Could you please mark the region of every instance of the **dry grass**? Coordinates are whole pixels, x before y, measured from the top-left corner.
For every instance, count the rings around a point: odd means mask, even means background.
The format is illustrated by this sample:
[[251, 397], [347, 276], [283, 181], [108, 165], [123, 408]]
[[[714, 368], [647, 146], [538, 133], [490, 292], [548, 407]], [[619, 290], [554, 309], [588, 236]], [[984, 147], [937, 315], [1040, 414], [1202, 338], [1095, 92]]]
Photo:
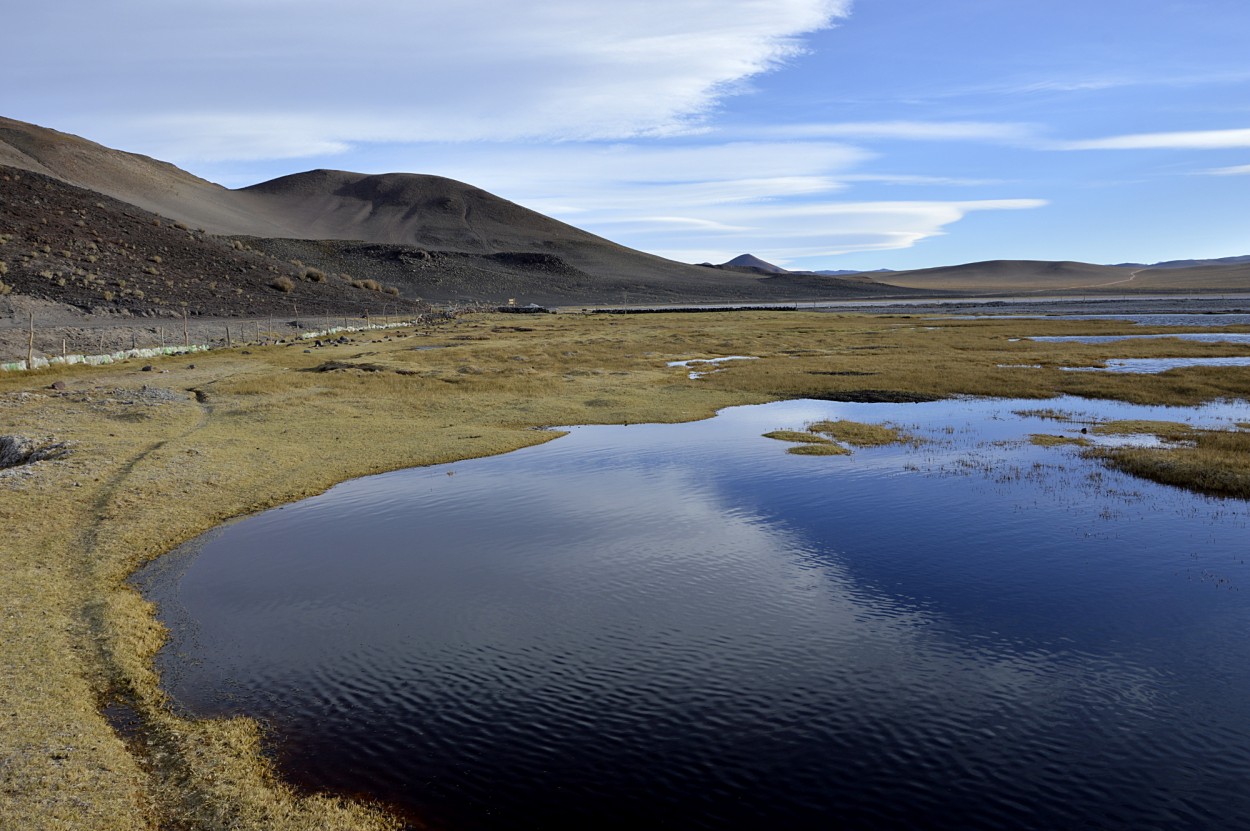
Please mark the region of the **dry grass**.
[[1124, 421], [1098, 425], [1094, 432], [1118, 434], [1149, 434], [1177, 445], [1159, 448], [1121, 447], [1092, 449], [1086, 453], [1124, 472], [1161, 483], [1216, 496], [1250, 499], [1250, 433], [1239, 430], [1203, 430], [1172, 422]]
[[807, 443], [788, 448], [787, 453], [795, 455], [832, 456], [836, 455], [840, 456], [851, 455], [852, 451], [846, 447], [830, 442], [822, 442], [818, 443]]
[[1090, 446], [1091, 442], [1087, 439], [1083, 437], [1079, 437], [1045, 434], [1035, 434], [1030, 437], [1030, 443], [1037, 446], [1047, 447], [1072, 445], [1073, 446], [1086, 447]]
[[808, 429], [815, 433], [828, 436], [836, 441], [862, 448], [886, 446], [909, 441], [912, 437], [897, 428], [882, 424], [869, 424], [845, 420], [821, 421], [810, 425]]
[[851, 447], [878, 447], [911, 440], [911, 437], [896, 428], [884, 425], [867, 424], [845, 420], [815, 422], [804, 431], [788, 430], [776, 430], [763, 434], [764, 437], [799, 444], [800, 446], [789, 448], [787, 452], [798, 455], [851, 455]]
[[1189, 425], [1183, 423], [1164, 421], [1140, 420], [1116, 420], [1097, 424], [1092, 429], [1093, 433], [1101, 435], [1153, 435], [1168, 440], [1178, 440], [1190, 437], [1194, 429]]
[[[0, 691], [0, 829], [50, 829], [365, 829], [388, 827], [387, 815], [356, 803], [294, 793], [274, 777], [254, 724], [243, 719], [193, 723], [172, 715], [151, 663], [165, 636], [149, 607], [124, 581], [138, 566], [227, 519], [313, 494], [348, 478], [399, 468], [504, 452], [555, 438], [535, 426], [692, 420], [723, 407], [789, 397], [859, 400], [904, 400], [961, 393], [1042, 398], [1064, 393], [1177, 405], [1250, 396], [1250, 369], [1184, 370], [1151, 377], [1059, 372], [1057, 366], [1105, 358], [1176, 354], [1236, 354], [1231, 348], [1146, 341], [1098, 347], [1008, 341], [1024, 334], [1112, 333], [1118, 326], [1060, 321], [929, 321], [809, 313], [753, 313], [740, 315], [536, 316], [520, 328], [499, 314], [464, 318], [439, 328], [304, 352], [304, 344], [213, 353], [152, 361], [155, 372], [140, 373], [141, 362], [99, 368], [73, 367], [26, 375], [0, 375], [0, 419], [8, 431], [74, 442], [75, 453], [0, 478], [0, 660], [5, 675]], [[1109, 455], [1112, 464], [1137, 466], [1154, 479], [1190, 477], [1211, 492], [1245, 493], [1220, 483], [1230, 476], [1245, 482], [1248, 434], [1199, 434], [1193, 455]], [[693, 381], [665, 361], [718, 355], [759, 355]], [[111, 729], [100, 708], [115, 700], [134, 708], [140, 727], [129, 744]], [[796, 452], [840, 452], [838, 444], [805, 442]], [[140, 392], [145, 383], [177, 394], [167, 402]], [[309, 372], [330, 361], [375, 368]], [[1242, 460], [1215, 476], [1208, 475], [1215, 458]], [[1020, 363], [1043, 363], [1041, 370], [997, 368]], [[66, 382], [64, 392], [46, 389], [54, 379]]]
[[831, 444], [830, 440], [810, 432], [797, 431], [793, 430], [775, 430], [762, 435], [767, 438], [790, 442], [817, 444]]

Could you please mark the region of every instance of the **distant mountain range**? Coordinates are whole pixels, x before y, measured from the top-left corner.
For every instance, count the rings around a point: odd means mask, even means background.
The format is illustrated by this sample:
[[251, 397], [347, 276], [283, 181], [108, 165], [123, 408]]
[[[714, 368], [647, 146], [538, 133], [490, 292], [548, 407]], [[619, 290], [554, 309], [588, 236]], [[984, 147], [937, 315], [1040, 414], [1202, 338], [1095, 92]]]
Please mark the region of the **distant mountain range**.
[[[404, 173], [376, 175], [316, 169], [232, 191], [156, 159], [111, 149], [76, 136], [0, 117], [0, 173], [24, 171], [43, 177], [41, 187], [50, 193], [68, 188], [100, 194], [211, 238], [231, 238], [284, 267], [294, 261], [329, 274], [344, 274], [389, 285], [405, 298], [499, 302], [512, 298], [543, 303], [746, 301], [831, 298], [916, 293], [854, 279], [814, 278], [782, 272], [768, 274], [720, 273], [633, 250], [458, 181], [435, 176]], [[90, 225], [63, 227], [57, 240], [33, 227], [21, 248], [74, 251], [94, 239], [114, 237], [116, 215], [99, 213]], [[35, 257], [10, 263], [6, 285], [52, 299], [59, 293], [41, 273], [54, 273], [53, 281], [80, 276]], [[121, 260], [91, 285], [121, 281], [133, 286], [149, 283], [140, 266], [124, 267]], [[263, 285], [221, 298], [220, 309], [238, 314], [242, 296], [264, 301]], [[109, 289], [109, 304], [144, 307], [143, 298]], [[153, 264], [164, 282], [196, 276]], [[17, 210], [17, 196], [0, 204], [0, 229], [7, 225], [6, 211]], [[269, 292], [285, 303], [305, 288]], [[76, 204], [83, 200], [67, 190], [51, 200]], [[167, 287], [158, 296], [176, 295], [178, 286]]]
[[1120, 263], [1117, 267], [1136, 268], [1161, 269], [1187, 268], [1243, 264], [1250, 263], [1250, 255], [1210, 259], [1194, 259], [1166, 261], [1151, 264], [1131, 263]]
[[897, 271], [882, 269], [871, 271], [790, 271], [749, 254], [744, 254], [718, 265], [703, 263], [705, 267], [734, 271], [776, 274], [796, 274], [878, 282], [900, 287], [945, 292], [989, 293], [1034, 292], [1133, 292], [1146, 290], [1163, 292], [1250, 291], [1250, 256], [1202, 260], [1177, 260], [1148, 265], [1140, 264], [1103, 265], [1063, 261], [995, 260], [924, 269]]
[[0, 292], [86, 307], [140, 314], [266, 314], [285, 308], [348, 310], [417, 300], [502, 302], [507, 299], [551, 304], [755, 302], [908, 296], [1040, 292], [1213, 291], [1250, 290], [1250, 257], [1123, 266], [1003, 260], [910, 271], [790, 271], [746, 253], [720, 265], [690, 265], [633, 250], [461, 182], [435, 176], [405, 173], [375, 175], [316, 169], [231, 191], [166, 163], [23, 122], [0, 118]]

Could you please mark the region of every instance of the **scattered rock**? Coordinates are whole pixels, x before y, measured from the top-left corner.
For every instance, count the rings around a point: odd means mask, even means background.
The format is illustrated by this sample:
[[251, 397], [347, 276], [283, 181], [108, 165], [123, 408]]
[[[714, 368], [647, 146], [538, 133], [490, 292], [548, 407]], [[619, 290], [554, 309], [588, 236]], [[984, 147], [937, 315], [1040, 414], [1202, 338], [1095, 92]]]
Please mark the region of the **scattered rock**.
[[14, 435], [0, 435], [0, 469], [5, 469], [32, 464], [40, 461], [58, 459], [68, 455], [70, 448], [68, 442], [57, 442], [48, 437], [36, 438], [16, 434]]
[[141, 368], [141, 371], [146, 372], [152, 372], [155, 368], [151, 365], [146, 365]]
[[49, 387], [49, 389], [60, 391], [66, 390], [67, 386], [64, 381], [57, 381], [52, 383]]

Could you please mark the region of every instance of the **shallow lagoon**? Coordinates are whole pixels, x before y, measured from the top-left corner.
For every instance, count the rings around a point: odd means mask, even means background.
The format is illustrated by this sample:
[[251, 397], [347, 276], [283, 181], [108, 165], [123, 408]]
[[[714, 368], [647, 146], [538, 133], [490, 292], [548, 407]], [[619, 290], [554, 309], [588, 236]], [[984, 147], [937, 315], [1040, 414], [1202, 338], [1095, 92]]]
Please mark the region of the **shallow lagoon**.
[[[1166, 419], [1225, 425], [1250, 419], [1244, 403], [1180, 410], [1064, 399], [876, 405], [802, 401], [729, 409], [713, 420], [689, 424], [575, 428], [564, 439], [507, 455], [347, 482], [322, 496], [235, 523], [141, 576], [175, 636], [161, 660], [167, 687], [181, 707], [199, 716], [247, 713], [269, 723], [281, 768], [302, 785], [384, 798], [439, 828], [528, 828], [575, 822], [599, 826], [740, 827], [775, 822], [787, 827], [1052, 828], [1079, 826], [1221, 828], [1250, 815], [1250, 593], [1245, 592], [1249, 507], [1135, 480], [1083, 460], [1070, 448], [1034, 448], [1028, 434], [1072, 432], [1094, 418]], [[857, 451], [853, 457], [797, 457], [760, 433], [834, 417], [898, 423], [925, 443]]]

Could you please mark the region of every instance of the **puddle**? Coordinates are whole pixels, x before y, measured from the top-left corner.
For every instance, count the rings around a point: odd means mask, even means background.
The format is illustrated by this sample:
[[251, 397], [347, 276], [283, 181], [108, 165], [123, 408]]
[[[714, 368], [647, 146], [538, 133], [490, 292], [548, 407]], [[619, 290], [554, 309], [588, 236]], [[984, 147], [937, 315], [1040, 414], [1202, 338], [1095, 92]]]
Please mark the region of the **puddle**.
[[1106, 367], [1061, 367], [1063, 371], [1151, 374], [1164, 372], [1172, 369], [1192, 367], [1227, 367], [1250, 366], [1250, 357], [1195, 357], [1191, 358], [1152, 358], [1116, 359], [1106, 360]]
[[[1250, 639], [1249, 504], [1193, 495], [1105, 469], [1070, 447], [1034, 447], [1031, 434], [1078, 431], [1084, 422], [1117, 419], [1166, 420], [1218, 428], [1250, 420], [1250, 406], [1240, 402], [1181, 409], [1064, 398], [1044, 401], [953, 400], [908, 405], [796, 401], [727, 409], [714, 419], [690, 424], [575, 427], [554, 442], [494, 458], [398, 472], [345, 483], [320, 496], [230, 524], [137, 578], [173, 633], [158, 661], [167, 690], [182, 709], [201, 717], [249, 714], [271, 726], [269, 747], [283, 773], [304, 788], [373, 796], [439, 828], [635, 827], [818, 827], [962, 829], [1082, 828], [1095, 816], [1121, 828], [1223, 829], [1250, 810]], [[797, 457], [762, 433], [836, 419], [895, 424], [923, 441], [829, 457]]]
[[[709, 365], [718, 365], [729, 361], [758, 360], [757, 356], [725, 356], [727, 357], [692, 359], [667, 362], [667, 367], [691, 367]], [[695, 371], [689, 372], [689, 379], [701, 378], [718, 370], [713, 369], [705, 372]]]

